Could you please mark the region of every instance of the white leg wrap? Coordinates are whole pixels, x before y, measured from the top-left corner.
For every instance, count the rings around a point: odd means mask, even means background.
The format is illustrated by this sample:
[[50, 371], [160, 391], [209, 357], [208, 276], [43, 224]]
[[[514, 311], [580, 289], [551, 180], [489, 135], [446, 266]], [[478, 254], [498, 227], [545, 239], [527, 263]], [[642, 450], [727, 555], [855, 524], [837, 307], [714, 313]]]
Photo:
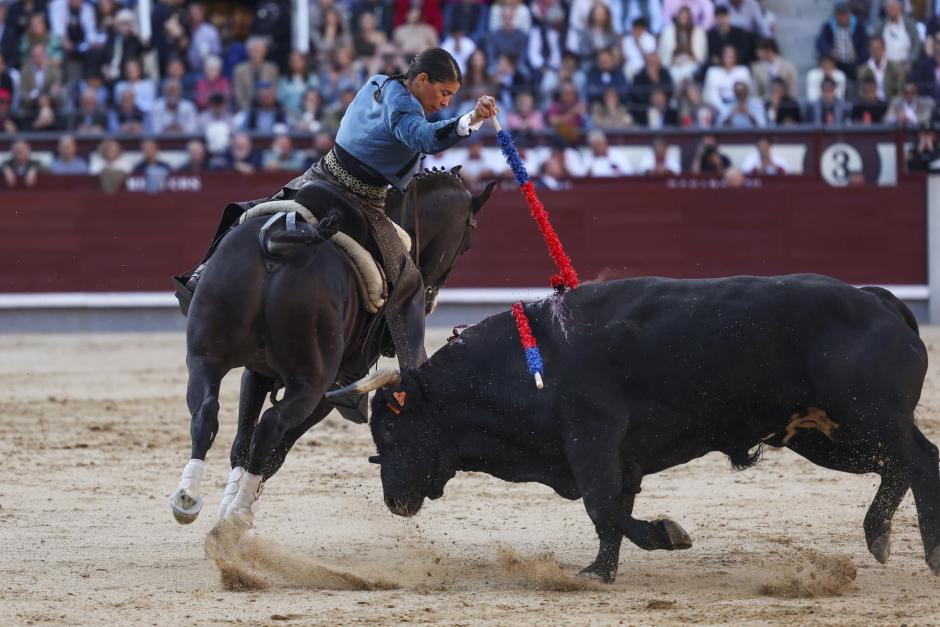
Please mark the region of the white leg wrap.
[[203, 460], [195, 459], [191, 459], [183, 469], [178, 487], [179, 490], [184, 490], [193, 495], [198, 495], [204, 475], [205, 469], [205, 465]]
[[195, 520], [202, 508], [202, 498], [199, 494], [205, 468], [203, 460], [191, 459], [184, 468], [176, 492], [170, 497], [169, 504], [171, 511], [178, 522], [182, 524], [189, 524]]
[[247, 525], [251, 525], [254, 519], [255, 511], [254, 507], [262, 490], [262, 476], [245, 472], [239, 481], [238, 490], [234, 498], [226, 511], [224, 518], [229, 519], [236, 519]]
[[238, 491], [240, 479], [247, 472], [244, 468], [237, 466], [231, 470], [228, 476], [227, 482], [219, 508], [218, 514], [219, 520], [224, 517], [230, 505]]

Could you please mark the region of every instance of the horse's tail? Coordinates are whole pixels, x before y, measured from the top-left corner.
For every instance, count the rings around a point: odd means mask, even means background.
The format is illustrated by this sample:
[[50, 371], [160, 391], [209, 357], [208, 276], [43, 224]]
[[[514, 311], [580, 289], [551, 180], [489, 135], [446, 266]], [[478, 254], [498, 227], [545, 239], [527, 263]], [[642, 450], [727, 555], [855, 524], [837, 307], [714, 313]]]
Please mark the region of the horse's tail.
[[292, 253], [295, 249], [303, 247], [318, 246], [333, 237], [339, 231], [340, 221], [337, 211], [333, 210], [325, 218], [315, 225], [304, 222], [299, 222], [291, 229], [276, 230], [271, 232], [264, 231], [260, 234], [262, 247], [267, 254], [276, 257], [283, 257]]

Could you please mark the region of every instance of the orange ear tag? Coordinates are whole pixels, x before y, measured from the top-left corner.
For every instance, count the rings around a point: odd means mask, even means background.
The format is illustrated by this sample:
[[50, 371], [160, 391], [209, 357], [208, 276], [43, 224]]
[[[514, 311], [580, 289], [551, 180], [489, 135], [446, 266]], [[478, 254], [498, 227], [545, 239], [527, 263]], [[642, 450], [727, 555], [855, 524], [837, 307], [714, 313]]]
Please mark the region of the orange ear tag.
[[400, 414], [401, 410], [393, 405], [390, 401], [387, 405], [388, 409], [390, 410], [396, 414]]
[[402, 408], [405, 406], [405, 401], [407, 395], [405, 391], [394, 392], [393, 396]]

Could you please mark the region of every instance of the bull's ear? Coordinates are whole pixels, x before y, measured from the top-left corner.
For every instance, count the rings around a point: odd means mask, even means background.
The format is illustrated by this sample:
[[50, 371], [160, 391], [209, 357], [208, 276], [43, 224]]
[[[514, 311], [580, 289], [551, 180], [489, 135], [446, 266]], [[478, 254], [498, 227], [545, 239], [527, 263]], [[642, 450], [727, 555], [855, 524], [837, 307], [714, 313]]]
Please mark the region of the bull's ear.
[[457, 164], [450, 169], [450, 173], [454, 174], [452, 175], [460, 176], [460, 171], [462, 167], [462, 164]]
[[492, 181], [487, 184], [483, 191], [479, 194], [471, 199], [471, 210], [476, 215], [482, 208], [482, 207], [489, 199], [493, 189], [497, 183], [497, 181]]

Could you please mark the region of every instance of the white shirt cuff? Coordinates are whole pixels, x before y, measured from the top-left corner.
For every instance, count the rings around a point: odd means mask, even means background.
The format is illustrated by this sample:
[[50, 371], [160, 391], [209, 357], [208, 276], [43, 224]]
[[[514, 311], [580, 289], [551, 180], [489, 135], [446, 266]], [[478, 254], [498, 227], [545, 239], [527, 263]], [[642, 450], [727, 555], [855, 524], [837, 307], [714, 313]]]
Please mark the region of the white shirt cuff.
[[464, 137], [470, 135], [471, 131], [478, 131], [485, 120], [482, 120], [471, 126], [470, 121], [472, 113], [467, 113], [460, 117], [457, 124], [456, 131], [457, 135]]

